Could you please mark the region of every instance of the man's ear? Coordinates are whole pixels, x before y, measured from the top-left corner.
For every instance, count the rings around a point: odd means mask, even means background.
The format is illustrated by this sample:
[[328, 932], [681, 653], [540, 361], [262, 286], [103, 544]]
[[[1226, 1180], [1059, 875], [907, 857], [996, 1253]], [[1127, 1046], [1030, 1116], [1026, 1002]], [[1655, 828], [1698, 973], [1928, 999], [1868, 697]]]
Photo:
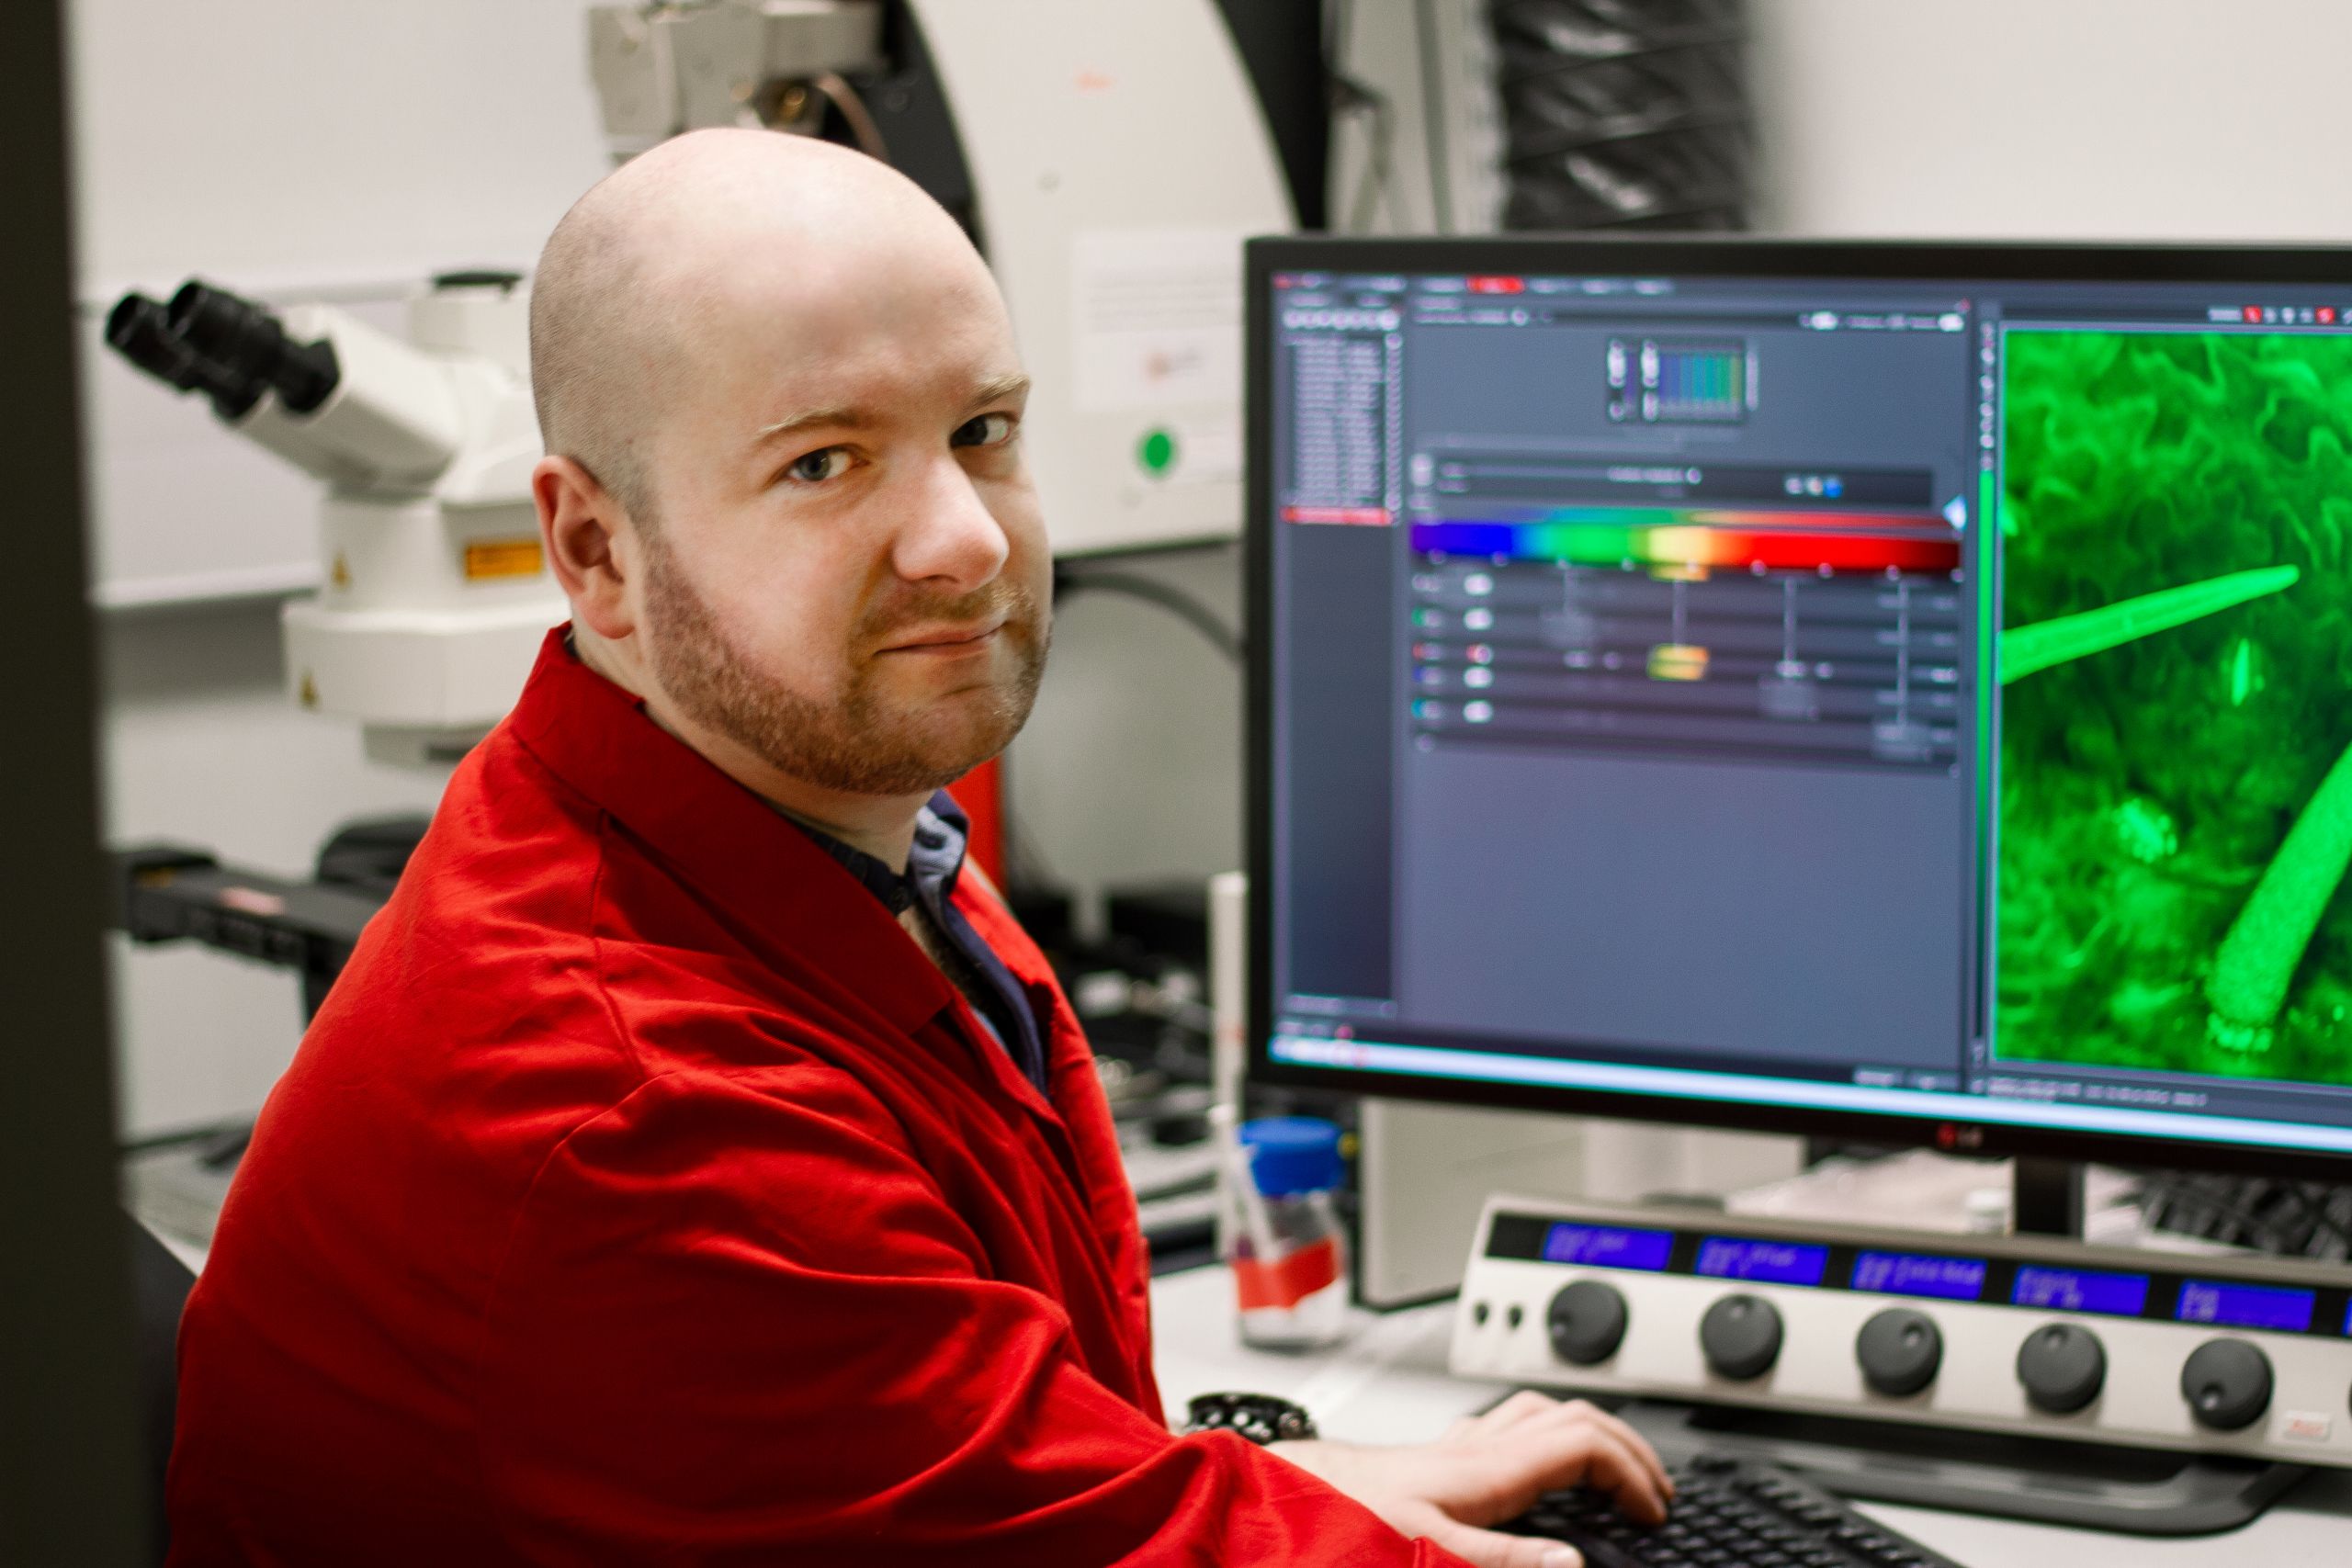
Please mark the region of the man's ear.
[[635, 540], [620, 504], [583, 466], [570, 457], [544, 457], [532, 470], [531, 482], [544, 550], [553, 573], [571, 604], [573, 618], [600, 638], [617, 641], [634, 632], [635, 614], [628, 589], [635, 564]]

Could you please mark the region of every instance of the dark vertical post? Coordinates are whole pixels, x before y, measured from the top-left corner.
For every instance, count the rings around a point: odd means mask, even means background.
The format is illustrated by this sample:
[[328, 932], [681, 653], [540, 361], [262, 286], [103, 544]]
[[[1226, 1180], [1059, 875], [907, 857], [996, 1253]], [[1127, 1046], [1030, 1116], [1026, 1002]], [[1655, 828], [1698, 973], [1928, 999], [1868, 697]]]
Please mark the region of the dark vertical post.
[[7, 612], [0, 615], [0, 670], [7, 671], [10, 794], [5, 821], [10, 929], [0, 942], [0, 998], [6, 998], [6, 1080], [0, 1087], [0, 1560], [17, 1568], [107, 1568], [144, 1562], [129, 1265], [117, 1186], [95, 753], [93, 626], [87, 604], [73, 299], [62, 0], [36, 0], [15, 12], [12, 72], [0, 99], [0, 201], [10, 232], [0, 261], [0, 355], [12, 392], [6, 408], [10, 491]]
[[2013, 1232], [2021, 1235], [2041, 1235], [2080, 1239], [2084, 1234], [2086, 1215], [2086, 1170], [2081, 1162], [2019, 1157], [2013, 1161]]
[[1321, 25], [1323, 0], [1220, 0], [1220, 6], [1254, 86], [1288, 183], [1302, 231], [1326, 228], [1329, 107]]

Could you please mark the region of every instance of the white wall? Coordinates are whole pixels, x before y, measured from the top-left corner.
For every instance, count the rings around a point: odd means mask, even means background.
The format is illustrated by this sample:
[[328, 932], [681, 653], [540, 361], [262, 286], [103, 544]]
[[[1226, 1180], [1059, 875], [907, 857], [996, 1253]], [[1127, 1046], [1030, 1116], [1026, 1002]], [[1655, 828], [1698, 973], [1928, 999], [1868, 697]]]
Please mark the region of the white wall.
[[1764, 223], [1799, 233], [1906, 236], [2352, 240], [2352, 183], [2341, 175], [2352, 140], [2344, 111], [2346, 61], [2352, 61], [2352, 6], [2339, 0], [1750, 0], [1767, 170]]
[[607, 166], [585, 67], [584, 0], [75, 0], [70, 8], [83, 276], [105, 286], [175, 279], [195, 265], [261, 287], [414, 276], [460, 263], [526, 265], [568, 202]]

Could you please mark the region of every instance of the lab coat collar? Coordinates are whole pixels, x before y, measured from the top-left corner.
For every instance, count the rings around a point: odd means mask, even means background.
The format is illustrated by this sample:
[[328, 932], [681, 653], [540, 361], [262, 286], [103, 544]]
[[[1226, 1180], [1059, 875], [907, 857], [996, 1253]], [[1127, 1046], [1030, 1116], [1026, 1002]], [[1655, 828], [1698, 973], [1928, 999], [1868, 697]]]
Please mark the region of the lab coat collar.
[[649, 717], [641, 701], [586, 666], [570, 647], [566, 627], [557, 626], [549, 634], [506, 728], [549, 771], [667, 860], [681, 878], [721, 904], [807, 973], [845, 979], [894, 1028], [910, 1034], [956, 999], [951, 985], [921, 953], [895, 919], [845, 870], [770, 806]]

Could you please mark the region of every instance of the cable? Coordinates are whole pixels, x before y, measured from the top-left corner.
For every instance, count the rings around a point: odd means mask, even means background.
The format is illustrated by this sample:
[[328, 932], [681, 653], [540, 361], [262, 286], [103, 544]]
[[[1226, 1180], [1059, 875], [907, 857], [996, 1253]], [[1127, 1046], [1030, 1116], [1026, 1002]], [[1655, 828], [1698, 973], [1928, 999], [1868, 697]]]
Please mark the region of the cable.
[[879, 162], [889, 164], [889, 152], [877, 123], [855, 88], [838, 73], [825, 72], [806, 79], [778, 78], [764, 84], [753, 96], [744, 112], [743, 122], [778, 132], [821, 137], [825, 107], [831, 107], [853, 139], [850, 145]]
[[809, 86], [828, 98], [854, 136], [856, 148], [880, 163], [891, 163], [887, 144], [877, 124], [856, 90], [839, 73], [827, 71], [810, 79]]
[[1084, 590], [1121, 593], [1159, 606], [1180, 618], [1213, 643], [1227, 659], [1238, 664], [1245, 658], [1242, 637], [1227, 626], [1206, 605], [1183, 591], [1141, 574], [1117, 571], [1069, 570], [1057, 569], [1053, 589], [1057, 601], [1068, 594]]

